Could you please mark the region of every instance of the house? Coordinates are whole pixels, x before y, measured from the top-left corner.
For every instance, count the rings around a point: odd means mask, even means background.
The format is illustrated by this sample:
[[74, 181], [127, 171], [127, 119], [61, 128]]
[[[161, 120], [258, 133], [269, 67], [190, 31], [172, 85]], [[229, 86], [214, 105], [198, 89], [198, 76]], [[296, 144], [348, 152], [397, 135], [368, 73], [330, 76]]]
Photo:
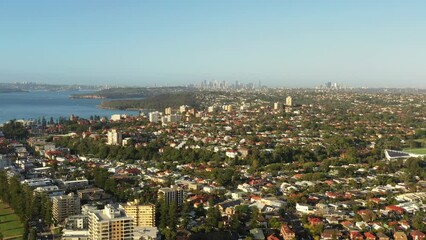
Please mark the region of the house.
[[276, 236], [274, 235], [276, 234], [272, 234], [268, 236], [267, 239], [268, 240], [281, 240]]
[[280, 232], [284, 240], [292, 240], [296, 239], [296, 236], [294, 231], [290, 229], [288, 225], [284, 223], [281, 227]]
[[248, 149], [244, 147], [240, 147], [238, 150], [238, 151], [241, 155], [243, 159], [244, 158], [248, 156], [249, 152], [249, 151]]
[[312, 213], [313, 211], [313, 207], [311, 205], [303, 204], [296, 203], [296, 209], [298, 212], [307, 213], [305, 214]]
[[390, 240], [390, 238], [385, 234], [381, 232], [379, 232], [375, 235], [377, 235], [378, 240]]
[[322, 219], [321, 219], [317, 217], [308, 217], [308, 220], [311, 225], [317, 225], [321, 223], [323, 223]]
[[258, 240], [264, 240], [265, 238], [265, 236], [262, 230], [263, 229], [257, 228], [253, 229], [252, 230], [251, 228], [250, 233], [253, 237], [253, 239]]
[[365, 232], [364, 235], [366, 240], [376, 240], [376, 237], [373, 233], [369, 232]]
[[398, 206], [392, 205], [388, 206], [386, 206], [385, 210], [393, 212], [397, 212], [395, 213], [402, 215], [404, 213], [404, 209]]
[[342, 233], [339, 230], [335, 229], [325, 229], [321, 235], [321, 239], [324, 240], [329, 240], [338, 239], [341, 235], [342, 237]]
[[230, 158], [236, 158], [238, 155], [238, 151], [232, 150], [227, 150], [225, 155]]
[[395, 232], [394, 235], [394, 240], [408, 240], [408, 239], [405, 233], [403, 232]]
[[362, 234], [360, 232], [356, 231], [351, 231], [350, 234], [350, 239], [353, 240], [364, 240], [364, 238]]
[[418, 230], [414, 230], [412, 231], [411, 231], [410, 235], [413, 240], [422, 240], [426, 239], [426, 235], [422, 232]]
[[410, 157], [410, 154], [404, 152], [392, 150], [387, 149], [385, 150], [384, 151], [386, 159], [390, 161], [391, 160], [406, 159]]
[[349, 230], [353, 228], [354, 226], [354, 224], [350, 221], [344, 221], [340, 223], [346, 230]]
[[410, 223], [409, 225], [408, 221], [401, 221], [400, 224], [401, 228], [405, 229], [403, 230], [408, 230], [410, 227]]
[[[219, 210], [223, 213], [227, 212], [227, 209], [233, 209], [237, 206], [238, 206], [243, 202], [239, 199], [235, 200], [229, 200], [222, 202], [218, 204]], [[229, 210], [228, 211], [229, 213]]]

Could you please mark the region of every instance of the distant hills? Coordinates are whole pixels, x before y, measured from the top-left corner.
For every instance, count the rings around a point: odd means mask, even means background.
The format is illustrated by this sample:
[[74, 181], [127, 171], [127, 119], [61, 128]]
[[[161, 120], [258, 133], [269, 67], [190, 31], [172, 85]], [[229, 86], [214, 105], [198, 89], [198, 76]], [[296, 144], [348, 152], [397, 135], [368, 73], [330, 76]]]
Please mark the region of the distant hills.
[[193, 89], [185, 87], [124, 87], [122, 88], [112, 88], [100, 90], [93, 93], [87, 94], [75, 94], [70, 97], [73, 98], [97, 98], [104, 99], [102, 98], [113, 99], [119, 99], [140, 98], [144, 98], [157, 95], [174, 93], [189, 92]]
[[197, 98], [195, 93], [183, 92], [178, 93], [160, 94], [158, 95], [150, 96], [144, 99], [136, 99], [118, 100], [104, 101], [99, 107], [108, 109], [131, 110], [162, 110], [167, 107], [177, 108], [182, 105], [187, 105], [193, 107], [198, 108], [200, 104]]
[[4, 88], [0, 87], [0, 93], [6, 93], [21, 92], [27, 92], [25, 91], [20, 89], [12, 88]]
[[127, 87], [123, 88], [115, 88], [105, 89], [89, 94], [76, 94], [69, 97], [74, 98], [83, 98], [106, 99], [113, 99], [104, 101], [98, 106], [107, 109], [134, 110], [150, 109], [151, 110], [161, 110], [167, 107], [178, 107], [182, 105], [188, 105], [193, 107], [197, 107], [199, 106], [194, 89], [186, 87]]
[[103, 88], [99, 86], [81, 85], [70, 85], [42, 84], [30, 82], [26, 82], [22, 83], [0, 83], [0, 93], [13, 92], [37, 91], [61, 91], [84, 90], [89, 90], [94, 91], [102, 89]]

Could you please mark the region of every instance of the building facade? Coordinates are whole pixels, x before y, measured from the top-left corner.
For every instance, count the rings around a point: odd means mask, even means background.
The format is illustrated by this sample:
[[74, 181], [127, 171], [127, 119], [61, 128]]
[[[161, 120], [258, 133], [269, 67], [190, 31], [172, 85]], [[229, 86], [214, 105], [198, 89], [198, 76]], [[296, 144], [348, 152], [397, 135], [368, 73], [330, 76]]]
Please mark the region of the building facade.
[[286, 105], [289, 106], [293, 106], [293, 100], [291, 96], [288, 96], [286, 99]]
[[111, 129], [113, 130], [108, 131], [108, 137], [107, 144], [110, 145], [121, 145], [122, 143], [122, 134], [119, 130], [115, 129]]
[[132, 217], [134, 220], [134, 226], [143, 227], [155, 227], [155, 212], [156, 210], [155, 205], [151, 204], [140, 204], [138, 200], [134, 200], [136, 201], [126, 203], [123, 207], [127, 216]]
[[67, 217], [80, 214], [81, 212], [80, 200], [78, 196], [73, 193], [71, 193], [67, 195], [56, 196], [52, 197], [52, 216], [54, 220], [58, 223], [60, 223], [64, 221]]
[[171, 186], [170, 188], [160, 188], [158, 191], [158, 196], [160, 199], [164, 199], [167, 205], [174, 203], [177, 205], [175, 206], [181, 206], [183, 205], [184, 193], [182, 189], [175, 186]]
[[95, 210], [89, 211], [89, 240], [133, 240], [133, 218], [126, 216], [123, 210], [119, 209], [112, 205], [108, 204], [103, 210]]

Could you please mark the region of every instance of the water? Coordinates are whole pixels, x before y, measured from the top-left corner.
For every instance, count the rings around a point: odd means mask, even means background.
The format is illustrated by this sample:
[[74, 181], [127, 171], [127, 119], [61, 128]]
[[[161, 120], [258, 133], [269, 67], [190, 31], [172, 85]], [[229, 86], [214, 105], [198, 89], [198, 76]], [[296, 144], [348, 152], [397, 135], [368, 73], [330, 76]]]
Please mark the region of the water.
[[60, 116], [68, 118], [71, 114], [87, 119], [92, 115], [105, 116], [109, 118], [112, 114], [120, 114], [137, 115], [137, 111], [108, 110], [95, 107], [100, 104], [102, 100], [98, 99], [70, 99], [69, 96], [78, 93], [89, 93], [91, 92], [67, 91], [54, 92], [40, 91], [35, 91], [33, 92], [5, 93], [0, 93], [0, 124], [8, 121], [12, 119], [37, 119], [43, 117], [45, 117], [48, 121], [52, 116], [56, 121]]

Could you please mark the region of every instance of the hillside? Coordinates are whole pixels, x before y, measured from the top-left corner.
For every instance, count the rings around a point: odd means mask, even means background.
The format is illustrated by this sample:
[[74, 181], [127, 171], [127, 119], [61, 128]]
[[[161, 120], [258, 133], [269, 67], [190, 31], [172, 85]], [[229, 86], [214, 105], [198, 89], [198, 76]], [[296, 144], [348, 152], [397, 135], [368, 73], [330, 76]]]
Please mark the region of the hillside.
[[105, 89], [89, 94], [79, 94], [71, 95], [71, 98], [102, 98], [113, 99], [136, 98], [145, 98], [151, 96], [172, 93], [176, 93], [189, 91], [191, 89], [184, 87], [166, 87], [150, 88], [146, 87], [142, 88], [138, 87], [137, 88], [133, 87], [127, 87], [123, 88], [113, 88]]
[[199, 101], [198, 101], [195, 93], [189, 93], [184, 93], [162, 94], [159, 95], [151, 96], [145, 99], [119, 100], [104, 101], [99, 107], [103, 108], [112, 109], [118, 109], [122, 110], [129, 109], [143, 109], [162, 110], [167, 107], [176, 108], [182, 105], [186, 105], [197, 108], [200, 106]]

